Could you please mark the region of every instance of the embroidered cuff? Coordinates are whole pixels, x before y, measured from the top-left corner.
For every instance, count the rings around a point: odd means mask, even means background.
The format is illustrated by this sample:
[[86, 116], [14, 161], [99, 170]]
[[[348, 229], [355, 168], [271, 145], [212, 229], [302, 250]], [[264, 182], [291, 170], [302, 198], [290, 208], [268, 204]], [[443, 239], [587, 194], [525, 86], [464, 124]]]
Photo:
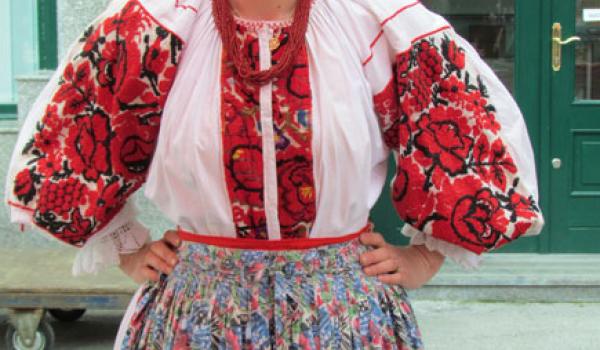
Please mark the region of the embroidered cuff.
[[470, 251], [464, 248], [436, 238], [426, 234], [410, 225], [405, 224], [402, 229], [402, 234], [411, 238], [410, 243], [412, 245], [425, 245], [430, 251], [437, 251], [453, 261], [455, 263], [466, 269], [474, 269], [479, 268], [483, 260], [483, 256]]
[[120, 262], [120, 254], [127, 253], [132, 253], [140, 249], [143, 245], [151, 240], [150, 230], [136, 220], [132, 220], [114, 229], [100, 232], [95, 235], [78, 251], [73, 265], [72, 272], [74, 276], [80, 276], [84, 274], [96, 274], [100, 271], [112, 266], [118, 266]]

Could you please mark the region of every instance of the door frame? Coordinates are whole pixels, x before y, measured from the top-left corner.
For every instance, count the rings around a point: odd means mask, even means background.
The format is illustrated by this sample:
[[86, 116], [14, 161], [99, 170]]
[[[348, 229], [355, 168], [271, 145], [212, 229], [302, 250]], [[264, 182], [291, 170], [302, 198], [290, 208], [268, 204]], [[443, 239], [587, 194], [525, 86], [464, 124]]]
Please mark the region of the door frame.
[[552, 201], [552, 196], [550, 182], [551, 171], [550, 166], [551, 151], [550, 147], [551, 113], [550, 107], [551, 85], [551, 66], [550, 61], [552, 10], [552, 5], [550, 1], [542, 0], [515, 0], [516, 27], [515, 32], [515, 86], [514, 95], [524, 115], [535, 155], [539, 195], [539, 204], [545, 219], [545, 225], [541, 234], [535, 238], [525, 238], [529, 240], [536, 240], [536, 244], [519, 245], [519, 241], [507, 246], [503, 251], [509, 252], [513, 251], [546, 253], [550, 252], [552, 218], [550, 214]]

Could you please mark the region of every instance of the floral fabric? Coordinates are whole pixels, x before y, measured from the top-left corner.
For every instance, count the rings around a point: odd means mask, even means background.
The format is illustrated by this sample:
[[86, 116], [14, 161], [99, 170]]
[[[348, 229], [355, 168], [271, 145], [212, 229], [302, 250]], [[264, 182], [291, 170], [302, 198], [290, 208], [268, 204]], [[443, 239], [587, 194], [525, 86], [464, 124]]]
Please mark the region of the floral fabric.
[[[316, 214], [316, 197], [313, 172], [311, 113], [312, 106], [306, 47], [303, 47], [291, 70], [273, 80], [271, 96], [272, 104], [272, 125], [265, 125], [261, 110], [261, 87], [245, 83], [234, 68], [230, 54], [224, 51], [221, 71], [222, 97], [222, 136], [225, 174], [237, 236], [243, 238], [268, 239], [264, 194], [263, 127], [273, 127], [274, 144], [266, 147], [274, 147], [277, 177], [278, 219], [282, 238], [307, 238]], [[241, 52], [246, 53], [253, 68], [259, 65], [259, 34], [251, 25], [237, 24], [237, 34], [242, 47]], [[289, 26], [275, 28], [269, 43], [272, 65], [276, 65], [289, 41]]]
[[405, 290], [401, 287], [382, 284], [377, 278], [364, 275], [357, 257], [370, 248], [354, 240], [302, 250], [268, 251], [233, 249], [198, 243], [185, 242], [179, 252], [180, 260], [173, 273], [162, 277], [158, 283], [147, 283], [140, 292], [126, 330], [120, 349], [337, 349], [421, 349], [422, 343], [419, 328]]
[[154, 19], [137, 1], [127, 1], [119, 12], [91, 25], [84, 33], [73, 50], [44, 113], [20, 155], [23, 165], [11, 184], [16, 201], [9, 204], [31, 212], [34, 223], [55, 237], [71, 245], [81, 246], [95, 233], [107, 224], [123, 208], [126, 198], [138, 189], [145, 180], [156, 144], [162, 111], [175, 75], [182, 42]]
[[410, 48], [396, 55], [393, 78], [383, 91], [374, 97], [385, 142], [393, 150], [397, 165], [396, 174], [392, 182], [392, 199], [397, 212], [406, 223], [439, 239], [462, 246], [478, 254], [501, 246], [521, 236], [541, 221], [541, 214], [536, 200], [521, 183], [516, 163], [500, 134], [501, 127], [496, 118], [497, 109], [491, 100], [486, 82], [465, 57], [465, 51], [446, 29], [415, 41]]

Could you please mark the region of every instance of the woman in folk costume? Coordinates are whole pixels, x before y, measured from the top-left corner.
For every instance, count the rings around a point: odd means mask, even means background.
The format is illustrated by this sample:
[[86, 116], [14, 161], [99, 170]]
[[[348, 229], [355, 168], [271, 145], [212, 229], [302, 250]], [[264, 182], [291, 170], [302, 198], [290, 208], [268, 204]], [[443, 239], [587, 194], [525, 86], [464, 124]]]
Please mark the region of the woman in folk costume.
[[[525, 235], [539, 234], [544, 222], [539, 208], [533, 154], [523, 118], [513, 98], [469, 44], [445, 20], [414, 0], [114, 0], [73, 46], [27, 116], [11, 161], [5, 192], [13, 223], [32, 224], [67, 244], [81, 248], [74, 265], [74, 273], [92, 272], [116, 263], [141, 285], [132, 299], [117, 336], [115, 349], [416, 349], [424, 346], [404, 288], [417, 288], [432, 278], [446, 257], [468, 267], [479, 264], [481, 255]], [[412, 238], [409, 247], [393, 247], [374, 231], [368, 217], [385, 184], [389, 154], [396, 158], [396, 174], [391, 184], [393, 205], [406, 224], [401, 232]], [[178, 226], [158, 241], [151, 241], [148, 228], [139, 222], [131, 195], [144, 183], [146, 196]]]

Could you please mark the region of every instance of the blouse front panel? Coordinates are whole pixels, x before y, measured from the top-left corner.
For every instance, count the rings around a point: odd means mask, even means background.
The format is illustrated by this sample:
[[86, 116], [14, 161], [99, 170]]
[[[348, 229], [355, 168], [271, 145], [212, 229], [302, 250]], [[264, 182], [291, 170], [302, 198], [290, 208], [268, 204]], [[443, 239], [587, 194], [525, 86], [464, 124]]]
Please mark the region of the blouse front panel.
[[[230, 101], [226, 84], [237, 76], [224, 76], [228, 62], [222, 59], [222, 46], [208, 10], [201, 10], [181, 62], [178, 74], [164, 112], [157, 148], [145, 187], [145, 195], [174, 221], [186, 230], [211, 235], [280, 239], [282, 228], [289, 225], [281, 222], [282, 212], [279, 205], [293, 206], [295, 198], [288, 198], [285, 177], [300, 176], [297, 198], [307, 191], [315, 191], [315, 215], [309, 237], [328, 237], [348, 234], [357, 231], [366, 224], [370, 210], [378, 198], [385, 180], [389, 150], [383, 145], [376, 115], [373, 110], [372, 93], [363, 71], [361, 58], [344, 27], [337, 24], [335, 10], [323, 0], [314, 2], [306, 38], [307, 68], [296, 69], [286, 80], [280, 79], [261, 87], [259, 91], [237, 87], [233, 92], [238, 105]], [[243, 32], [241, 37], [249, 50], [253, 48], [264, 68], [269, 65], [271, 39], [288, 30], [266, 22], [238, 22]], [[253, 168], [260, 168], [261, 178], [252, 180], [265, 186], [252, 186], [250, 179], [227, 179], [232, 158], [245, 157], [241, 150], [257, 151], [258, 158], [248, 155], [250, 166], [237, 168], [237, 173]], [[286, 159], [277, 156], [300, 141], [289, 135], [304, 122], [308, 130], [300, 135], [311, 140], [305, 151], [298, 145], [293, 155], [300, 166], [295, 173], [284, 170]], [[233, 116], [245, 114], [257, 124], [242, 126], [259, 130], [253, 135], [235, 135], [230, 131], [233, 121], [221, 116], [231, 109]], [[269, 234], [243, 234], [233, 214], [251, 216], [258, 224], [262, 218]], [[302, 107], [302, 115], [292, 113], [289, 106], [276, 105], [275, 99], [290, 99], [303, 94], [308, 94], [310, 103]], [[242, 204], [232, 209], [232, 199], [237, 201], [236, 186], [251, 188], [244, 195], [260, 197], [242, 200]], [[245, 137], [245, 144], [231, 145], [236, 137]], [[296, 118], [296, 122], [278, 123], [274, 116], [280, 120]], [[310, 210], [307, 201], [302, 201], [301, 212]], [[308, 71], [308, 82], [303, 79], [304, 69]], [[244, 211], [243, 205], [250, 206], [252, 210]], [[256, 193], [250, 190], [255, 187], [261, 189]], [[307, 150], [313, 161], [307, 161]], [[246, 112], [256, 108], [256, 114]], [[284, 142], [293, 143], [281, 148]], [[298, 232], [291, 236], [304, 236]]]

